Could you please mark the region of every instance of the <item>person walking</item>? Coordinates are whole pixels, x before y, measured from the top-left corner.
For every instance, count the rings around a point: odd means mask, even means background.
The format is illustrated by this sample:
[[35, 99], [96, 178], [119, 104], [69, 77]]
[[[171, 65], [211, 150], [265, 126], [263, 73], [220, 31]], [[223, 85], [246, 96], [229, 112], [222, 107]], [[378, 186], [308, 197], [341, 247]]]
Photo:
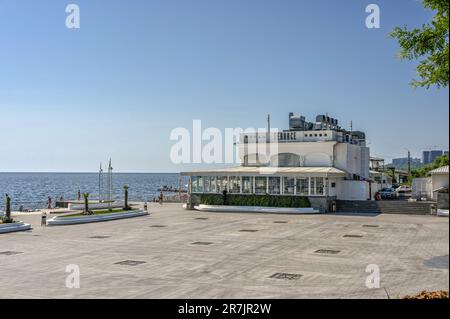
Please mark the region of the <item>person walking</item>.
[[161, 190], [159, 197], [159, 204], [162, 205], [163, 205], [164, 196], [162, 191]]

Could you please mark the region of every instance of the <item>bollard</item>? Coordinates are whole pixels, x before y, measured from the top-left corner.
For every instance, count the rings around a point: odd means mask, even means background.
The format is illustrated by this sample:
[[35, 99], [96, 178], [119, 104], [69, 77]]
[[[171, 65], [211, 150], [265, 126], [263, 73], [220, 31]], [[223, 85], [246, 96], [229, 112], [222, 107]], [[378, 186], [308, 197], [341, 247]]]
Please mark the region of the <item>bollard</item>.
[[144, 211], [148, 211], [147, 201], [146, 203], [145, 201], [144, 206]]
[[41, 226], [46, 226], [47, 224], [47, 215], [46, 213], [42, 213], [41, 218]]
[[433, 204], [430, 206], [430, 214], [433, 215], [437, 215], [437, 206]]

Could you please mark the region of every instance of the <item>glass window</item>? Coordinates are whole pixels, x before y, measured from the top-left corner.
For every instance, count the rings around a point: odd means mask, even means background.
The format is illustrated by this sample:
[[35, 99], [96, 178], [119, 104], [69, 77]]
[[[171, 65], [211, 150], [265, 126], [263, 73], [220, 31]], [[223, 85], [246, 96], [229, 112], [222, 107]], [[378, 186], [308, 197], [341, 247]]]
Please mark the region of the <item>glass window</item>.
[[293, 178], [287, 177], [283, 177], [283, 194], [294, 194], [295, 179]]
[[232, 176], [234, 177], [230, 177], [230, 183], [229, 192], [232, 193], [240, 193], [240, 177], [238, 177]]
[[216, 177], [212, 176], [211, 178], [210, 176], [210, 192], [215, 193], [217, 191], [216, 186]]
[[310, 179], [310, 193], [311, 195], [315, 195], [315, 179], [316, 178], [312, 177]]
[[320, 177], [316, 177], [315, 180], [315, 194], [318, 195], [324, 195], [324, 178]]
[[228, 181], [226, 176], [218, 176], [217, 179], [217, 191], [218, 193], [222, 193], [225, 190], [227, 190], [227, 187]]
[[279, 177], [269, 177], [269, 194], [280, 194], [281, 190], [281, 178]]
[[258, 194], [266, 194], [267, 192], [267, 178], [265, 177], [261, 177], [257, 176], [259, 177], [255, 177], [255, 193]]
[[242, 193], [253, 193], [253, 177], [247, 176], [243, 177], [242, 178]]
[[191, 179], [191, 190], [193, 193], [198, 192], [198, 187], [197, 178], [196, 176], [192, 176]]
[[305, 196], [308, 195], [308, 178], [297, 178], [296, 181], [296, 194]]
[[204, 191], [203, 178], [202, 176], [198, 176], [197, 179], [198, 184], [198, 188], [197, 190], [198, 192], [202, 192]]
[[210, 177], [208, 176], [204, 176], [203, 179], [204, 188], [204, 192], [207, 193], [211, 192], [210, 185]]

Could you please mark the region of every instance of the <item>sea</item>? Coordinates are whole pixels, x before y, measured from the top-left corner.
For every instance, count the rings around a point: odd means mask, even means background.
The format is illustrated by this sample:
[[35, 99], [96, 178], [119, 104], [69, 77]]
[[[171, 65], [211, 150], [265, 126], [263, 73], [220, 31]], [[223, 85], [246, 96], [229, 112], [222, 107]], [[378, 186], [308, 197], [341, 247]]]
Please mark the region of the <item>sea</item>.
[[[78, 190], [82, 193], [86, 192], [90, 193], [90, 199], [99, 199], [99, 173], [0, 173], [0, 210], [4, 210], [5, 204], [5, 193], [11, 197], [12, 209], [16, 210], [21, 207], [25, 210], [30, 210], [46, 208], [49, 195], [52, 199], [52, 203], [59, 199], [70, 200], [77, 200]], [[183, 177], [176, 173], [112, 173], [112, 187], [113, 199], [123, 199], [123, 185], [129, 185], [129, 201], [150, 201], [159, 195], [159, 189], [165, 186], [169, 187], [186, 189], [188, 181], [186, 177]], [[103, 174], [101, 179], [104, 185], [101, 191], [103, 199], [107, 194], [107, 179], [106, 174]]]

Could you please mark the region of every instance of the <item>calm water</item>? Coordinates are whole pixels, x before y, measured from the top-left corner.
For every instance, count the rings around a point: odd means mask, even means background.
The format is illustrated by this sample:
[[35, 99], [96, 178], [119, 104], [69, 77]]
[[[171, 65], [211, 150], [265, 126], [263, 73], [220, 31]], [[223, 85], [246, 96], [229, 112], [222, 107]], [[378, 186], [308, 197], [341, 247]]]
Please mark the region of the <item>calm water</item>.
[[[65, 199], [76, 199], [78, 190], [90, 193], [93, 199], [98, 198], [99, 188], [98, 190], [99, 179], [98, 174], [94, 173], [0, 173], [0, 209], [4, 209], [4, 194], [6, 193], [10, 195], [12, 199], [13, 209], [17, 209], [21, 204], [26, 209], [46, 208], [47, 196], [52, 197], [53, 202], [61, 196]], [[129, 185], [129, 195], [131, 201], [147, 201], [159, 195], [158, 188], [165, 185], [178, 188], [180, 181], [182, 177], [182, 189], [187, 183], [187, 179], [178, 174], [140, 173], [113, 173], [113, 186], [114, 198], [119, 199], [123, 199], [123, 185]], [[104, 175], [104, 183], [106, 186], [106, 175]]]

